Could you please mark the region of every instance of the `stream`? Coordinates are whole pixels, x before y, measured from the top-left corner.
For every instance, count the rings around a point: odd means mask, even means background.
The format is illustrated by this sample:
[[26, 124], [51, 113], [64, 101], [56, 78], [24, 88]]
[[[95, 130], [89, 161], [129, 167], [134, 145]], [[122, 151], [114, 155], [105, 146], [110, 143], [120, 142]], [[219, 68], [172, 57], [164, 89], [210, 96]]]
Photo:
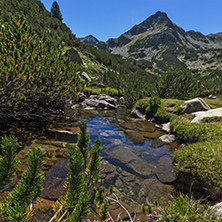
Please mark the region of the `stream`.
[[[26, 169], [28, 160], [27, 154], [29, 149], [36, 147], [40, 148], [44, 152], [43, 169], [45, 173], [45, 180], [43, 184], [44, 189], [41, 196], [35, 205], [34, 215], [35, 221], [38, 221], [50, 218], [53, 213], [52, 206], [60, 196], [65, 195], [64, 182], [66, 178], [68, 170], [67, 164], [68, 162], [66, 149], [67, 145], [76, 143], [79, 131], [78, 120], [85, 120], [87, 123], [87, 129], [91, 137], [89, 148], [94, 144], [96, 139], [100, 138], [102, 142], [100, 179], [100, 184], [108, 188], [112, 183], [115, 192], [122, 201], [131, 207], [136, 210], [141, 210], [141, 204], [147, 205], [157, 200], [160, 202], [166, 201], [173, 190], [171, 183], [175, 178], [171, 159], [172, 153], [179, 145], [177, 143], [165, 144], [158, 139], [160, 136], [166, 134], [160, 129], [156, 128], [154, 123], [151, 123], [146, 120], [142, 120], [131, 118], [129, 110], [121, 109], [117, 110], [94, 110], [82, 111], [76, 120], [63, 122], [54, 127], [48, 129], [36, 139], [29, 142], [18, 154], [21, 163], [18, 169], [17, 178], [21, 177], [22, 172]], [[6, 191], [3, 195], [6, 196], [10, 190]]]

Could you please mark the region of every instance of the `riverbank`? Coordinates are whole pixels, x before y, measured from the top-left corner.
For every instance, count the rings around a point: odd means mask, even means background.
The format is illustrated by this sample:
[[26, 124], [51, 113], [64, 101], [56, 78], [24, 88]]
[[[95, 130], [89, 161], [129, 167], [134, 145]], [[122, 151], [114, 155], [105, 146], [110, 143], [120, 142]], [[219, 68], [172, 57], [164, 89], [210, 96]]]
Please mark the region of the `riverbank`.
[[[177, 177], [178, 183], [176, 188], [177, 190], [186, 194], [192, 194], [196, 199], [203, 198], [212, 205], [222, 201], [222, 157], [221, 153], [222, 149], [222, 117], [208, 117], [201, 120], [201, 123], [191, 123], [192, 119], [196, 116], [192, 114], [181, 114], [179, 107], [184, 102], [183, 100], [161, 99], [161, 105], [155, 115], [159, 121], [166, 119], [170, 119], [170, 133], [175, 134], [177, 139], [181, 144], [181, 146], [173, 152], [172, 158], [177, 171]], [[210, 107], [214, 109], [222, 107], [222, 97], [215, 99], [204, 98], [205, 101]], [[136, 104], [136, 108], [145, 108], [148, 103], [148, 99], [144, 99]]]

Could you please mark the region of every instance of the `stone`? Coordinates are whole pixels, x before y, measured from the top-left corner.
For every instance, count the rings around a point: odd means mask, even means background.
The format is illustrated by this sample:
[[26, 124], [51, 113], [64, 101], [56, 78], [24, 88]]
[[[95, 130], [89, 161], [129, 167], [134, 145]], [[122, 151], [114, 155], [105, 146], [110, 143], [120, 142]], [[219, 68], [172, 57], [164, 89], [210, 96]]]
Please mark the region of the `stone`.
[[163, 124], [162, 125], [162, 130], [169, 133], [170, 131], [170, 122]]
[[116, 109], [117, 107], [117, 101], [116, 99], [106, 95], [102, 94], [100, 95], [92, 95], [87, 99], [86, 99], [82, 102], [82, 106], [85, 107], [94, 107], [96, 109]]
[[163, 135], [160, 137], [158, 138], [164, 143], [170, 143], [175, 142], [176, 138], [175, 135], [170, 134], [167, 134]]
[[217, 99], [217, 97], [212, 95], [212, 94], [207, 97], [210, 99]]
[[197, 115], [196, 116], [191, 122], [192, 123], [200, 123], [203, 118], [208, 117], [214, 117], [216, 116], [221, 117], [222, 115], [222, 106], [221, 108], [213, 109], [206, 111], [195, 112], [191, 114]]
[[125, 132], [129, 140], [130, 140], [135, 144], [140, 144], [144, 143], [145, 140], [143, 134], [139, 132], [131, 130], [126, 130]]
[[135, 118], [139, 118], [143, 120], [147, 119], [145, 118], [145, 114], [144, 116], [138, 109], [133, 108], [133, 110], [131, 112], [131, 116]]
[[71, 106], [71, 109], [77, 109], [81, 106], [79, 104], [75, 104]]
[[77, 64], [82, 64], [83, 63], [81, 58], [77, 50], [73, 47], [71, 48], [68, 50], [67, 50], [66, 54], [67, 52], [70, 57], [72, 62], [79, 63]]
[[202, 98], [198, 97], [196, 98], [191, 100], [185, 101], [185, 103], [180, 106], [182, 110], [182, 113], [191, 113], [199, 111], [206, 111], [212, 109], [209, 106]]
[[83, 72], [79, 74], [80, 78], [84, 79], [86, 82], [91, 82], [92, 81], [88, 74], [85, 72]]
[[211, 207], [212, 212], [216, 214], [218, 218], [218, 219], [222, 219], [222, 202], [220, 202], [216, 204]]
[[76, 143], [78, 138], [78, 135], [77, 134], [73, 134], [71, 131], [65, 130], [48, 129], [47, 131], [46, 129], [46, 134], [53, 139], [60, 141], [63, 141], [71, 143]]

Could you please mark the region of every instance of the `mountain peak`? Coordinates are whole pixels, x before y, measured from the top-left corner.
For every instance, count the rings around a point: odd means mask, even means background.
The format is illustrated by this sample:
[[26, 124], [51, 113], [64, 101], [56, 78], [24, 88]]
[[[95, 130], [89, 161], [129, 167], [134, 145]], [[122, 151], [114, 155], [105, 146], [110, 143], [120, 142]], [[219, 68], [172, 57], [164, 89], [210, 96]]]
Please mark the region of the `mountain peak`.
[[90, 35], [87, 36], [83, 38], [80, 38], [80, 39], [83, 43], [90, 44], [94, 46], [98, 43], [99, 43], [99, 40], [97, 38], [90, 34]]
[[126, 33], [124, 33], [130, 36], [141, 34], [150, 30], [162, 27], [169, 26], [167, 27], [172, 27], [173, 25], [173, 24], [165, 12], [158, 11], [153, 15], [149, 17], [144, 21], [141, 23], [137, 25], [136, 25]]

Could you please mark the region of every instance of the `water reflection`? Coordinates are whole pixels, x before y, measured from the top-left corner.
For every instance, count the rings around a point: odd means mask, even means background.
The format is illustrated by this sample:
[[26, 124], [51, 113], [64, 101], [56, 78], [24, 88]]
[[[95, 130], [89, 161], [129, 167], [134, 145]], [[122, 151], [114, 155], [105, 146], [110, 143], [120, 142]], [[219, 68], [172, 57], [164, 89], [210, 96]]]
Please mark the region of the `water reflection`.
[[[46, 134], [30, 142], [18, 155], [22, 163], [19, 167], [17, 177], [20, 178], [22, 172], [26, 169], [28, 160], [27, 153], [32, 148], [39, 148], [44, 152], [43, 169], [46, 174], [46, 178], [43, 185], [44, 189], [42, 194], [35, 206], [35, 221], [39, 221], [42, 218], [46, 219], [52, 216], [52, 205], [56, 199], [65, 194], [64, 183], [68, 171], [67, 162], [67, 154], [65, 149], [70, 141], [66, 140], [66, 135], [70, 140], [70, 131], [71, 133], [71, 140], [76, 139], [79, 132], [78, 123], [78, 119], [87, 121], [87, 128], [91, 137], [90, 148], [98, 137], [102, 140], [101, 163], [100, 178], [101, 176], [101, 184], [108, 188], [111, 184], [115, 186], [115, 191], [120, 199], [136, 210], [141, 210], [141, 204], [147, 205], [157, 199], [160, 202], [168, 199], [169, 194], [173, 189], [171, 183], [174, 179], [173, 169], [171, 159], [171, 150], [177, 148], [177, 144], [164, 145], [158, 138], [164, 133], [146, 120], [139, 120], [131, 118], [128, 110], [121, 110], [103, 111], [93, 110], [91, 111], [83, 111], [77, 120], [68, 120], [64, 123], [57, 123], [48, 129]], [[68, 131], [69, 133], [63, 134], [63, 137], [54, 133], [59, 129], [63, 132]]]
[[157, 138], [165, 133], [159, 130], [152, 124], [147, 121], [133, 119], [124, 111], [117, 111], [97, 112], [92, 114], [86, 113], [81, 120], [85, 120], [87, 123], [87, 128], [91, 138], [90, 145], [94, 144], [95, 140], [99, 137], [101, 139], [103, 148], [101, 152], [102, 160], [101, 183], [107, 187], [112, 184], [116, 187], [125, 202], [132, 206], [136, 207], [140, 204], [147, 204], [156, 200], [163, 201], [167, 199], [169, 194], [173, 188], [170, 183], [174, 178], [173, 167], [172, 167], [170, 147], [169, 144], [167, 147]]

